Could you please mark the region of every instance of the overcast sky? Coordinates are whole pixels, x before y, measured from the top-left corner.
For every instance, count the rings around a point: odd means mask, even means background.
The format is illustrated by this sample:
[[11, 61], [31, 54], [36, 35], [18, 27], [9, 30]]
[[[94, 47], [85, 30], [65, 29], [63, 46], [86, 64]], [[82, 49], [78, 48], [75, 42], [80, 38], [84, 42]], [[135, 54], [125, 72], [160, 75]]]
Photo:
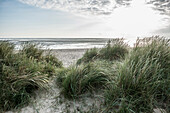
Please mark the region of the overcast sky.
[[156, 35], [160, 35], [168, 37], [170, 36], [170, 0], [0, 0], [0, 38], [9, 37], [17, 37], [21, 38], [29, 37], [35, 38], [37, 37], [44, 38], [77, 37], [82, 38], [101, 37], [112, 38], [116, 37], [133, 38], [147, 36]]

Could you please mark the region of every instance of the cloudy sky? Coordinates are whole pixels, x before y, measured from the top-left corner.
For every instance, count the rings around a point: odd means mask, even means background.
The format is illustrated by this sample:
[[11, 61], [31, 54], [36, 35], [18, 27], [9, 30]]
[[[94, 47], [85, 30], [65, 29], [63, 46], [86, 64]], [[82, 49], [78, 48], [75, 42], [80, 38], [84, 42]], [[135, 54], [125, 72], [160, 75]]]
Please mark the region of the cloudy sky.
[[170, 37], [170, 0], [0, 0], [0, 38], [12, 37], [16, 37], [20, 38], [24, 37], [30, 37], [34, 38], [38, 37], [43, 38], [77, 37], [81, 38], [81, 37], [85, 38], [100, 37], [112, 38], [116, 37], [133, 38], [147, 36], [155, 35], [159, 35], [163, 36]]

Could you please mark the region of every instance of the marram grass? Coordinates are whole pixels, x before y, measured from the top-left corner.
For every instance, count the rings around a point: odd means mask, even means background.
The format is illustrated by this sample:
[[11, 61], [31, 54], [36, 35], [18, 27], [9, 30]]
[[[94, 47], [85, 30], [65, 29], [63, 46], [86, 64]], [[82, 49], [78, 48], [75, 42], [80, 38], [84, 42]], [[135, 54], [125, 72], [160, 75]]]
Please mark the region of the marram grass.
[[29, 103], [30, 99], [33, 94], [34, 90], [44, 88], [46, 88], [48, 84], [49, 78], [50, 76], [54, 74], [56, 69], [54, 68], [62, 67], [61, 61], [60, 63], [57, 58], [52, 58], [47, 56], [43, 56], [43, 51], [39, 49], [34, 45], [28, 44], [29, 45], [24, 45], [23, 49], [18, 52], [17, 53], [15, 49], [14, 51], [14, 45], [8, 42], [0, 42], [0, 111], [4, 111], [14, 109], [20, 107]]
[[169, 78], [170, 70], [169, 72], [170, 66], [170, 53], [169, 40], [166, 39], [161, 37], [151, 37], [153, 38], [149, 38], [141, 40], [137, 40], [136, 47], [135, 46], [129, 56], [127, 56], [123, 62], [118, 66], [117, 75], [118, 77], [116, 81], [111, 83], [110, 87], [106, 90], [105, 99], [106, 103], [110, 108], [111, 112], [112, 111], [117, 108], [118, 109], [114, 112], [122, 112], [120, 113], [129, 112], [146, 112], [148, 113], [153, 112], [154, 107], [155, 108], [161, 108], [166, 109], [167, 113], [169, 111], [168, 104], [170, 88], [170, 76]]
[[79, 96], [87, 91], [92, 91], [99, 90], [105, 92], [104, 95], [105, 100], [104, 107], [98, 112], [109, 113], [107, 112], [116, 113], [152, 113], [156, 109], [163, 109], [167, 112], [170, 112], [169, 108], [170, 86], [170, 49], [170, 40], [159, 36], [147, 38], [137, 40], [135, 46], [129, 51], [127, 45], [118, 40], [112, 46], [110, 41], [104, 48], [100, 49], [95, 48], [88, 50], [80, 60], [78, 60], [77, 65], [69, 67], [70, 68], [60, 70], [60, 71], [57, 77], [62, 90], [61, 94], [68, 98], [78, 98]]
[[99, 51], [99, 58], [101, 59], [110, 60], [108, 61], [117, 60], [124, 59], [126, 54], [128, 54], [128, 48], [129, 48], [128, 44], [124, 42], [124, 39], [111, 39], [113, 40], [109, 40], [106, 46]]
[[[79, 96], [87, 91], [89, 91], [96, 90], [96, 89], [104, 87], [111, 78], [114, 70], [111, 70], [110, 67], [112, 65], [105, 61], [97, 61], [90, 63], [86, 64], [82, 64], [78, 66], [72, 66], [67, 70], [62, 70], [59, 74], [57, 80], [58, 81], [60, 81], [60, 85], [62, 89], [62, 91], [61, 93], [67, 98], [78, 98]], [[105, 67], [107, 67], [108, 64], [109, 69]]]
[[86, 51], [82, 58], [80, 58], [77, 62], [77, 64], [86, 63], [91, 62], [97, 59], [112, 61], [116, 60], [120, 60], [124, 59], [126, 54], [128, 54], [129, 50], [127, 49], [129, 48], [128, 44], [124, 42], [124, 39], [111, 39], [113, 40], [109, 40], [106, 45], [106, 46], [100, 49], [96, 48], [93, 48]]
[[25, 105], [29, 102], [34, 90], [46, 87], [50, 76], [57, 73], [57, 83], [61, 88], [61, 92], [66, 98], [73, 99], [81, 97], [80, 95], [84, 94], [88, 91], [94, 91], [99, 90], [104, 92], [105, 103], [103, 108], [91, 110], [91, 112], [101, 112], [106, 113], [110, 112], [117, 113], [139, 113], [137, 112], [149, 113], [153, 112], [153, 109], [160, 108], [165, 110], [169, 113], [169, 108], [170, 76], [169, 78], [170, 70], [170, 40], [162, 37], [155, 36], [150, 38], [138, 39], [134, 48], [129, 52], [128, 46], [119, 39], [113, 41], [108, 43], [104, 48], [100, 49], [95, 48], [88, 51], [85, 54], [78, 62], [79, 65], [74, 65], [67, 68], [62, 68], [62, 63], [52, 55], [44, 56], [43, 53], [36, 46], [32, 45], [28, 45], [24, 46], [25, 48], [17, 53], [14, 51], [14, 47], [11, 43], [5, 42], [0, 42], [0, 107], [0, 111], [4, 111], [16, 108]]

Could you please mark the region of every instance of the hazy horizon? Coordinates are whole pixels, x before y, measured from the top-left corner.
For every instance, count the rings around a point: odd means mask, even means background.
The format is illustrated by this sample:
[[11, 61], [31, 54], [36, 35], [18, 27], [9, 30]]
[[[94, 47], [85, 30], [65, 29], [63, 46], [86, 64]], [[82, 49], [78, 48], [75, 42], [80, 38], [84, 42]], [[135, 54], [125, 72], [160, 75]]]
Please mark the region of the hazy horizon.
[[170, 37], [170, 0], [54, 0], [48, 1], [50, 0], [0, 0], [0, 38], [119, 38], [134, 39], [138, 37], [141, 37], [157, 35], [168, 37]]

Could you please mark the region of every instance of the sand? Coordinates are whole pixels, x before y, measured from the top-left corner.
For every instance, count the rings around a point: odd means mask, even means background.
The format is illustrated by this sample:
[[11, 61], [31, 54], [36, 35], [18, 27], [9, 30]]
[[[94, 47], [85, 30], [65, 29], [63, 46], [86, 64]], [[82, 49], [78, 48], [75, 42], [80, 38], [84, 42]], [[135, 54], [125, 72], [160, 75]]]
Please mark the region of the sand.
[[81, 58], [87, 49], [62, 49], [58, 50], [53, 50], [51, 51], [53, 55], [55, 55], [59, 60], [63, 62], [64, 67], [67, 67], [71, 65], [75, 64], [78, 59]]

